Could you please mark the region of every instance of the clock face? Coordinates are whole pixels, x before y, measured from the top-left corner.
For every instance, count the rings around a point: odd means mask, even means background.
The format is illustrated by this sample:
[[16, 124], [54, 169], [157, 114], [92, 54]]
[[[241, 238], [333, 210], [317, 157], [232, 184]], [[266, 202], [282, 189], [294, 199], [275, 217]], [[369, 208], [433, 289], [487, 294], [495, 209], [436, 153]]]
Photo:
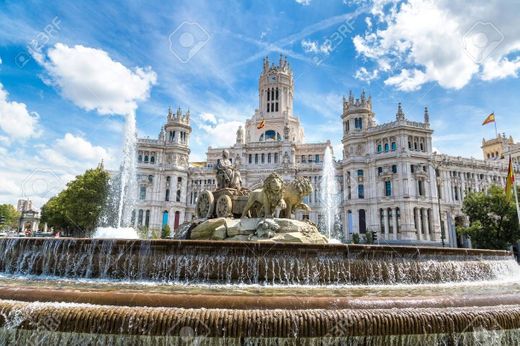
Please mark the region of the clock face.
[[272, 76], [269, 76], [269, 82], [271, 83], [275, 83], [277, 79], [278, 78], [274, 75], [270, 75]]

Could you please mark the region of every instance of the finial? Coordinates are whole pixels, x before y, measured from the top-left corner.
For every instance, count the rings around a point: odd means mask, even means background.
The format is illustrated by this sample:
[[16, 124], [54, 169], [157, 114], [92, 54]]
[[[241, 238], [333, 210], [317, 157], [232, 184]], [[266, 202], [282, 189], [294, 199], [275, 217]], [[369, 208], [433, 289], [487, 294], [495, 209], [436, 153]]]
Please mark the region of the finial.
[[171, 117], [172, 113], [172, 109], [170, 105], [168, 108], [168, 116]]
[[429, 124], [430, 118], [429, 120], [429, 116], [428, 107], [425, 107], [424, 110], [424, 122], [427, 124]]
[[364, 102], [366, 98], [365, 97], [365, 92], [363, 88], [361, 95], [361, 101]]
[[179, 117], [182, 115], [182, 111], [180, 107], [178, 107], [176, 115]]
[[396, 114], [396, 118], [399, 122], [399, 120], [404, 120], [405, 118], [404, 111], [403, 113], [402, 107], [400, 101], [398, 104], [398, 109]]

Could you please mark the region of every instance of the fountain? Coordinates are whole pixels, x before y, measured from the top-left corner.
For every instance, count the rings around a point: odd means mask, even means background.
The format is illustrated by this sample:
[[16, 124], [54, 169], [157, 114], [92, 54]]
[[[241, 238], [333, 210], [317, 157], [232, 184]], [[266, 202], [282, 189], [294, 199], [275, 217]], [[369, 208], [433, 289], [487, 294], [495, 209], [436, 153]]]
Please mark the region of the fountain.
[[335, 175], [336, 169], [331, 149], [328, 145], [325, 150], [321, 180], [320, 189], [320, 204], [324, 212], [324, 216], [327, 236], [330, 240], [338, 236], [338, 235], [334, 233], [335, 229], [335, 225], [338, 218], [338, 213], [340, 202], [340, 198], [338, 198], [338, 186]]
[[330, 244], [311, 222], [293, 220], [293, 210], [309, 208], [301, 202], [310, 191], [308, 181], [303, 177], [287, 184], [275, 172], [267, 178], [262, 188], [252, 191], [240, 187], [240, 176], [224, 154], [217, 167], [218, 190], [202, 192], [197, 205], [198, 220], [182, 225], [176, 240], [41, 238], [0, 238], [0, 339], [7, 344], [26, 345], [110, 344], [119, 345], [332, 345], [458, 345], [517, 344], [520, 339], [520, 268], [509, 251], [400, 246]]

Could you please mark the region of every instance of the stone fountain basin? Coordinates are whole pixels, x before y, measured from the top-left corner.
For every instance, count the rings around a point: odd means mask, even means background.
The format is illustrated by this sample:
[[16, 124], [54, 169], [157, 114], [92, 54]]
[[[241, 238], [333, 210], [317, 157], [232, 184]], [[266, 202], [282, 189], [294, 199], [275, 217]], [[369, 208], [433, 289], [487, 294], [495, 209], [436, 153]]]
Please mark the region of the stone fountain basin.
[[[452, 344], [474, 342], [477, 334], [484, 330], [486, 336], [500, 335], [502, 344], [513, 344], [520, 338], [520, 269], [508, 251], [501, 251], [395, 246], [327, 244], [308, 244], [173, 240], [61, 239], [14, 238], [0, 240], [0, 250], [4, 255], [0, 260], [0, 339], [16, 344], [27, 344], [36, 336], [49, 338], [49, 344], [65, 344], [74, 342], [82, 344], [182, 344], [182, 330], [189, 328], [202, 338], [202, 345], [224, 344], [228, 345], [259, 344], [316, 345], [331, 341], [333, 345], [343, 342], [358, 344]], [[52, 320], [52, 330], [41, 329]]]

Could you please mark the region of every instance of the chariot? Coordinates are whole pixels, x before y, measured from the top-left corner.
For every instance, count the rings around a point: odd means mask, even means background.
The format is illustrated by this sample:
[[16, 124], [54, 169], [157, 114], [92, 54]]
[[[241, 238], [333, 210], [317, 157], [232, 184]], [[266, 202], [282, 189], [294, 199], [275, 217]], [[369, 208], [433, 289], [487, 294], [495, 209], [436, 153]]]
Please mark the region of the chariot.
[[196, 207], [196, 213], [198, 218], [210, 219], [217, 217], [240, 217], [244, 208], [246, 205], [250, 194], [250, 190], [243, 188], [239, 189], [229, 188], [222, 188], [212, 192], [208, 190], [202, 191], [197, 200]]

